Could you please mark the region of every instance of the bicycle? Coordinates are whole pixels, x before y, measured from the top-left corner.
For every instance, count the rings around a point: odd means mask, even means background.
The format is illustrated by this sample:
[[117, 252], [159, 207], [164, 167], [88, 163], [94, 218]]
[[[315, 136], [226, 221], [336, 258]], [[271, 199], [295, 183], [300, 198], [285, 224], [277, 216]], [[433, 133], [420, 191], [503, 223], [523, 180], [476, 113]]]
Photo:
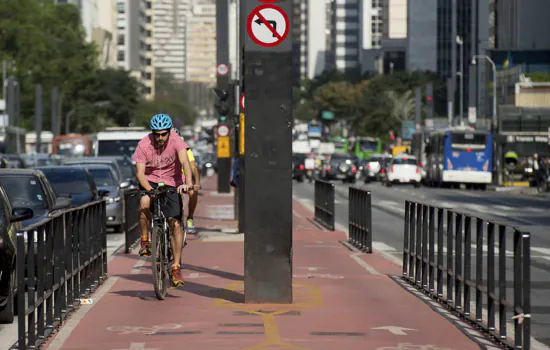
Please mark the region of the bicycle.
[[151, 225], [151, 254], [153, 282], [155, 293], [158, 300], [164, 300], [167, 294], [168, 284], [170, 280], [170, 273], [169, 266], [173, 259], [173, 254], [170, 242], [170, 229], [167, 218], [164, 214], [162, 208], [168, 193], [177, 193], [177, 189], [173, 188], [168, 188], [160, 183], [158, 187], [150, 191], [139, 190], [138, 193], [151, 196], [151, 204], [150, 208], [152, 216]]

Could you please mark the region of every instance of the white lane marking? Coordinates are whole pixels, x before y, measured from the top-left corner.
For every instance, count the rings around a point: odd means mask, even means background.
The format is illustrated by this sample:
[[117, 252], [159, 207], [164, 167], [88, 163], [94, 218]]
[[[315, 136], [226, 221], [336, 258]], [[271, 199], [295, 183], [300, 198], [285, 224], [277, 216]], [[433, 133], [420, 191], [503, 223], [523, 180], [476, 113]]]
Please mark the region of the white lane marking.
[[363, 253], [351, 253], [350, 256], [353, 260], [357, 262], [357, 263], [371, 274], [374, 275], [383, 275], [380, 273], [373, 267], [368, 264], [359, 257], [359, 255], [363, 255]]

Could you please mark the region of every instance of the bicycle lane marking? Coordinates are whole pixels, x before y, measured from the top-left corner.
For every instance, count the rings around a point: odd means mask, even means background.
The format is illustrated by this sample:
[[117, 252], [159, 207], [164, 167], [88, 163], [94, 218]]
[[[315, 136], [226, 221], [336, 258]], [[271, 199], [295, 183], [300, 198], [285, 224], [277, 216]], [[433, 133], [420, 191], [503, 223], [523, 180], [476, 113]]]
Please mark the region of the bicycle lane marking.
[[[92, 296], [94, 303], [89, 305], [83, 305], [67, 319], [65, 324], [60, 328], [58, 332], [51, 341], [47, 345], [48, 350], [61, 350], [66, 341], [91, 309], [97, 305], [104, 296], [108, 295], [113, 286], [119, 281], [120, 277], [114, 276], [109, 276], [106, 282], [101, 286], [98, 289]], [[144, 265], [145, 261], [142, 256], [133, 266], [131, 271], [137, 270], [139, 271], [140, 267]], [[137, 246], [130, 254], [137, 254], [138, 249]], [[122, 262], [128, 255], [118, 257]], [[112, 260], [113, 264], [117, 259], [117, 256]]]

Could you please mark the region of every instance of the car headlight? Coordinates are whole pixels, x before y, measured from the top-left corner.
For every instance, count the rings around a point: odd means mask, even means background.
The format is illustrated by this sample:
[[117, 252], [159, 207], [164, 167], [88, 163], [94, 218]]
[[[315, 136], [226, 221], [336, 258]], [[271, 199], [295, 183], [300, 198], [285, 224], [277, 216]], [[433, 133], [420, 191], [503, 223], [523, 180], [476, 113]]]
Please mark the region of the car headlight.
[[120, 201], [120, 197], [108, 197], [107, 199], [107, 203], [113, 203], [118, 202]]

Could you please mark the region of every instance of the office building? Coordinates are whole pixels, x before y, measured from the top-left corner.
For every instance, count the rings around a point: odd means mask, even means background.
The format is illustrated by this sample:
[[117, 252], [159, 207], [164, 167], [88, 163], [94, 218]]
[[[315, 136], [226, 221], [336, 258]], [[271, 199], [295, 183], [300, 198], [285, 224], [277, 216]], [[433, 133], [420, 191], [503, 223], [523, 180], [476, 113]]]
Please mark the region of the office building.
[[109, 67], [113, 68], [117, 68], [117, 45], [116, 41], [117, 29], [117, 0], [97, 0], [98, 17], [97, 26], [92, 31], [92, 40], [97, 44], [98, 50], [100, 67], [105, 68]]
[[119, 67], [128, 71], [144, 85], [144, 89], [143, 94], [146, 99], [154, 99], [155, 93], [155, 78], [153, 48], [153, 1], [149, 0], [118, 0], [117, 7], [117, 28], [118, 32], [117, 39], [117, 59]]
[[185, 82], [185, 29], [187, 13], [189, 9], [188, 0], [154, 0], [153, 16], [154, 30], [153, 41], [155, 70], [168, 74], [177, 82]]
[[185, 62], [185, 77], [188, 82], [199, 82], [214, 85], [216, 81], [216, 16], [216, 11], [215, 0], [192, 0], [190, 9], [187, 14], [187, 20], [185, 42], [185, 53], [186, 57]]
[[382, 39], [380, 40], [381, 48], [381, 61], [377, 63], [378, 72], [386, 74], [396, 71], [406, 69], [407, 33], [408, 7], [408, 0], [383, 0], [382, 7]]
[[328, 46], [330, 54], [328, 58], [327, 66], [341, 71], [353, 71], [359, 68], [359, 64], [361, 57], [360, 52], [362, 48], [362, 17], [362, 1], [358, 0], [331, 0], [332, 7], [329, 14], [331, 16], [330, 37], [330, 42]]
[[93, 29], [98, 26], [99, 17], [98, 6], [98, 0], [56, 0], [56, 4], [72, 4], [76, 6], [79, 10], [81, 17], [82, 24], [85, 30], [86, 34], [86, 39], [89, 43], [92, 39]]

